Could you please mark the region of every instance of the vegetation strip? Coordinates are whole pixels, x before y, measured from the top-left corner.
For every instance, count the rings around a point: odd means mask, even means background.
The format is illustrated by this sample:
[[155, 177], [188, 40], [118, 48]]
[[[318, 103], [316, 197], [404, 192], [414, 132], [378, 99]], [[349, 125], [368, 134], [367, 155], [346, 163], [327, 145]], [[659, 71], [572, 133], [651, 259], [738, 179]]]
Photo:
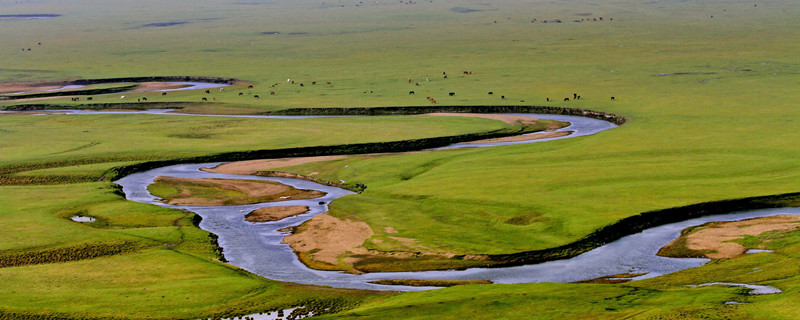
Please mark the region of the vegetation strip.
[[453, 106], [420, 107], [414, 106], [378, 107], [370, 108], [366, 107], [320, 108], [300, 108], [286, 109], [272, 112], [269, 114], [282, 115], [375, 115], [420, 114], [446, 112], [451, 113], [534, 113], [567, 115], [580, 116], [607, 121], [619, 125], [626, 123], [626, 118], [620, 115], [597, 111], [576, 108], [537, 106], [488, 105], [464, 106]]
[[489, 259], [493, 262], [489, 266], [493, 267], [521, 265], [570, 258], [626, 236], [649, 228], [699, 217], [747, 210], [796, 206], [800, 203], [800, 193], [788, 193], [776, 195], [761, 196], [709, 202], [673, 208], [646, 212], [619, 220], [618, 222], [601, 228], [578, 241], [566, 245], [548, 249], [531, 251], [509, 254], [489, 255]]
[[[535, 132], [527, 128], [509, 128], [480, 133], [428, 138], [383, 142], [275, 149], [268, 149], [222, 153], [213, 155], [144, 162], [132, 165], [113, 168], [105, 175], [112, 180], [116, 180], [130, 174], [170, 165], [190, 163], [225, 162], [248, 160], [286, 158], [331, 155], [346, 155], [391, 152], [402, 152], [415, 151], [446, 146], [452, 144], [477, 140], [505, 137]], [[416, 114], [440, 112], [469, 112], [473, 113], [524, 112], [553, 114], [576, 115], [599, 119], [618, 124], [625, 124], [625, 118], [618, 115], [596, 111], [572, 108], [520, 106], [444, 106], [442, 107], [393, 107], [371, 108], [327, 108], [289, 109], [278, 112], [267, 113], [277, 115], [378, 115], [401, 114]]]
[[67, 110], [145, 110], [157, 108], [166, 109], [181, 109], [191, 103], [186, 102], [134, 102], [130, 103], [101, 103], [85, 104], [69, 105], [47, 104], [29, 104], [11, 105], [3, 107], [0, 107], [3, 111], [22, 111]]
[[81, 79], [61, 82], [63, 86], [74, 85], [84, 85], [115, 83], [137, 83], [137, 84], [109, 88], [95, 89], [55, 91], [30, 93], [11, 95], [4, 95], [0, 96], [0, 100], [13, 100], [33, 98], [50, 97], [84, 95], [97, 95], [115, 93], [133, 90], [140, 86], [138, 83], [142, 82], [207, 82], [223, 84], [234, 84], [239, 80], [232, 78], [209, 77], [187, 76], [151, 76], [147, 77], [123, 77], [115, 78]]
[[0, 253], [0, 268], [14, 267], [37, 264], [75, 261], [113, 255], [136, 252], [146, 247], [141, 243], [133, 241], [118, 241], [116, 242], [106, 242], [86, 243], [68, 247], [52, 248], [21, 252], [10, 252]]

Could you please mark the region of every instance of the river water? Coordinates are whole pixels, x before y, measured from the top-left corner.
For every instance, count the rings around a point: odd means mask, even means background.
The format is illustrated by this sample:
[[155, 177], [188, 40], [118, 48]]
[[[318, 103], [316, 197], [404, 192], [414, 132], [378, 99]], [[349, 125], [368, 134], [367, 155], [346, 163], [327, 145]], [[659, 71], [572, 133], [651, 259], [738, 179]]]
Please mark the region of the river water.
[[[277, 230], [298, 225], [312, 217], [327, 211], [327, 203], [337, 198], [354, 193], [343, 189], [321, 185], [313, 182], [295, 179], [221, 174], [205, 172], [199, 168], [213, 167], [220, 163], [205, 163], [168, 166], [130, 175], [117, 181], [129, 200], [196, 212], [203, 218], [200, 227], [219, 236], [219, 245], [224, 248], [224, 255], [229, 262], [248, 271], [270, 279], [291, 282], [345, 288], [415, 291], [433, 289], [432, 287], [389, 286], [368, 283], [375, 280], [388, 279], [489, 280], [497, 283], [568, 282], [584, 280], [622, 273], [645, 273], [635, 279], [647, 278], [704, 265], [709, 259], [681, 259], [660, 257], [655, 255], [659, 248], [678, 236], [683, 228], [713, 221], [728, 221], [782, 214], [800, 214], [800, 208], [787, 208], [750, 211], [698, 218], [653, 228], [623, 238], [573, 258], [523, 266], [498, 268], [473, 268], [464, 270], [376, 273], [357, 275], [342, 272], [313, 270], [302, 264], [289, 246], [279, 242], [288, 234]], [[275, 202], [236, 206], [212, 207], [167, 205], [159, 202], [146, 189], [156, 176], [265, 180], [276, 181], [298, 188], [325, 191], [327, 195], [318, 199]], [[307, 205], [311, 210], [305, 214], [267, 223], [252, 223], [244, 221], [244, 215], [258, 207]], [[562, 129], [576, 132], [560, 139], [594, 134], [617, 126], [604, 121], [579, 117], [555, 115], [524, 114], [523, 115], [571, 122], [572, 126]], [[478, 145], [482, 147], [521, 143], [520, 142]], [[476, 147], [476, 145], [459, 145], [447, 147]], [[524, 143], [547, 141], [537, 140]]]

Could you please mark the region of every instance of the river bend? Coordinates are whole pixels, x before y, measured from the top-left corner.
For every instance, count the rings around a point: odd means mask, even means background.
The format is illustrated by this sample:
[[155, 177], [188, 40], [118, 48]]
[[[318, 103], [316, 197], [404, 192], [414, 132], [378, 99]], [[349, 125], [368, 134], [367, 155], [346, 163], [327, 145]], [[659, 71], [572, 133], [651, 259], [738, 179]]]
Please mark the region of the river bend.
[[[789, 208], [757, 210], [698, 218], [652, 228], [623, 238], [572, 258], [522, 266], [497, 268], [474, 268], [456, 271], [392, 272], [355, 275], [342, 272], [313, 270], [302, 264], [289, 246], [280, 242], [288, 234], [277, 230], [300, 224], [316, 215], [326, 212], [329, 201], [354, 193], [346, 190], [297, 179], [209, 173], [199, 169], [216, 166], [220, 163], [205, 163], [168, 166], [126, 176], [118, 181], [129, 200], [196, 212], [203, 218], [200, 227], [219, 236], [219, 243], [228, 262], [248, 271], [273, 280], [345, 288], [412, 291], [432, 289], [432, 287], [389, 286], [368, 283], [375, 280], [391, 279], [491, 280], [496, 283], [570, 282], [624, 273], [646, 273], [636, 279], [653, 277], [705, 264], [709, 259], [681, 259], [655, 256], [659, 248], [677, 237], [684, 228], [713, 221], [728, 221], [782, 214], [800, 214], [800, 208]], [[325, 197], [309, 200], [297, 200], [246, 205], [205, 207], [199, 206], [178, 206], [161, 203], [146, 190], [156, 176], [170, 176], [188, 178], [211, 178], [265, 180], [280, 182], [297, 188], [319, 190], [327, 193]], [[617, 126], [604, 121], [573, 116], [531, 114], [521, 115], [571, 122], [570, 126], [560, 129], [575, 132], [559, 139], [589, 135]], [[264, 207], [297, 205], [310, 207], [308, 213], [273, 222], [251, 223], [244, 220], [244, 215], [253, 210]], [[523, 142], [454, 145], [444, 148], [465, 147], [483, 147], [554, 140], [543, 139]]]

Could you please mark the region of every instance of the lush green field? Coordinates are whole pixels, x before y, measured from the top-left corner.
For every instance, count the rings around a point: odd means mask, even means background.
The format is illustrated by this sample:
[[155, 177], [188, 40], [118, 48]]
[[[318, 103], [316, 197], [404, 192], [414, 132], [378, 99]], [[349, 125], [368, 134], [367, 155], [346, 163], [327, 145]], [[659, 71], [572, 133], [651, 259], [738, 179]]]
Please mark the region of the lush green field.
[[[798, 109], [800, 77], [800, 8], [791, 1], [640, 1], [594, 2], [436, 0], [409, 5], [398, 2], [373, 3], [314, 1], [143, 1], [115, 4], [94, 0], [0, 2], [1, 14], [62, 13], [52, 19], [0, 20], [0, 82], [161, 75], [233, 77], [254, 83], [205, 94], [197, 91], [177, 92], [95, 96], [93, 103], [116, 103], [146, 97], [152, 102], [199, 102], [203, 96], [214, 102], [191, 107], [192, 111], [249, 113], [296, 107], [429, 105], [428, 96], [443, 104], [529, 104], [576, 107], [622, 114], [630, 120], [624, 126], [594, 136], [521, 146], [340, 160], [286, 169], [368, 185], [366, 193], [334, 201], [334, 214], [368, 221], [376, 235], [364, 244], [372, 249], [472, 253], [507, 253], [566, 244], [602, 226], [640, 212], [714, 200], [800, 191]], [[0, 311], [70, 314], [78, 316], [197, 317], [230, 310], [252, 311], [339, 296], [351, 303], [365, 294], [294, 287], [257, 278], [217, 262], [209, 239], [181, 213], [125, 202], [104, 182], [0, 187], [0, 254], [15, 254], [126, 243], [134, 251], [73, 262], [36, 264], [0, 269]], [[373, 119], [263, 120], [133, 115], [49, 116], [0, 116], [0, 169], [18, 176], [56, 177], [44, 183], [93, 181], [111, 167], [143, 161], [243, 150], [393, 140], [492, 130], [502, 125], [486, 120], [400, 117]], [[797, 318], [794, 234], [776, 244], [783, 252], [748, 256], [630, 285], [542, 284], [462, 287], [369, 300], [350, 313], [370, 317], [585, 318], [681, 318], [695, 311], [713, 318]], [[743, 298], [727, 288], [684, 288], [684, 284], [727, 280], [767, 283], [785, 290], [778, 295]], [[100, 219], [96, 229], [64, 219], [83, 210]], [[23, 103], [76, 103], [67, 98], [28, 101], [0, 101], [0, 106]], [[385, 227], [400, 231], [390, 236], [417, 239], [413, 245], [390, 240]], [[747, 305], [722, 306], [731, 299], [746, 299]], [[575, 92], [581, 100], [565, 102]]]
[[[40, 177], [47, 183], [67, 182], [71, 184], [19, 186], [0, 186], [0, 213], [5, 224], [0, 230], [0, 275], [4, 284], [0, 290], [0, 318], [19, 312], [25, 318], [40, 314], [60, 314], [77, 317], [182, 318], [254, 312], [317, 301], [323, 305], [346, 306], [353, 304], [367, 293], [294, 286], [263, 279], [217, 261], [216, 247], [209, 235], [192, 225], [192, 214], [126, 201], [108, 182], [78, 183], [80, 179], [60, 179], [80, 176], [95, 180], [112, 167], [130, 163], [118, 161], [166, 159], [228, 151], [406, 139], [486, 131], [509, 127], [500, 121], [461, 117], [437, 117], [403, 116], [366, 119], [355, 118], [284, 120], [144, 115], [2, 115], [0, 119], [3, 138], [0, 165], [11, 178]], [[97, 221], [91, 224], [76, 223], [68, 219], [77, 215], [96, 217]], [[362, 132], [362, 138], [354, 138], [347, 133]]]

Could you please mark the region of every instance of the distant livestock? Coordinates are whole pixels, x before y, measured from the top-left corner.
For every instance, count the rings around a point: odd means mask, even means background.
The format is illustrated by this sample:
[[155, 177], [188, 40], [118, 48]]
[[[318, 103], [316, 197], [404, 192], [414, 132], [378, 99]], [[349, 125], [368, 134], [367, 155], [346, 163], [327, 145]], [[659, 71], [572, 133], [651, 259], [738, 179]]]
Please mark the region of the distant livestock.
[[160, 95], [165, 96], [167, 95], [167, 92], [161, 92], [163, 93]]
[[615, 101], [615, 97], [612, 96], [610, 100], [613, 101]]
[[123, 95], [123, 96], [120, 97], [120, 99], [124, 99], [127, 97]]
[[409, 91], [408, 95], [409, 93], [409, 95], [413, 95], [416, 93], [413, 91]]
[[147, 101], [147, 99], [148, 98], [144, 97], [140, 99], [142, 99], [142, 101]]
[[253, 85], [248, 85], [248, 88], [253, 88]]
[[210, 90], [207, 89], [203, 91], [206, 92], [204, 93], [210, 94]]
[[242, 96], [245, 94], [242, 92], [241, 92], [237, 95]]
[[493, 92], [489, 91], [491, 92], [488, 92], [488, 95], [493, 95]]
[[455, 96], [455, 92], [451, 92], [450, 91], [449, 96]]
[[569, 101], [571, 100], [567, 97], [568, 98], [564, 98], [564, 101]]
[[260, 98], [260, 96], [258, 95], [254, 95], [254, 98]]
[[201, 101], [208, 101], [206, 97], [202, 97]]

